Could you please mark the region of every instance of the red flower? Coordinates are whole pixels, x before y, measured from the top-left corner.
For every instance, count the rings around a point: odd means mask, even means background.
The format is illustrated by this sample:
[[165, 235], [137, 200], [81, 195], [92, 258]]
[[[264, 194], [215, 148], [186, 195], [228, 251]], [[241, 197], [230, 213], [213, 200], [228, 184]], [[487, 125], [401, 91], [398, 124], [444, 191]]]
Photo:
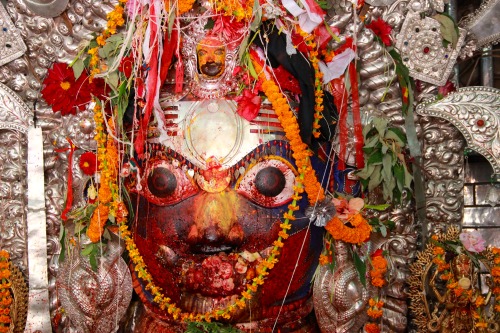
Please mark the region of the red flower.
[[383, 250], [381, 249], [377, 249], [372, 255], [371, 253], [371, 257], [372, 259], [379, 256], [383, 256]]
[[457, 91], [455, 86], [449, 79], [445, 85], [438, 88], [438, 95], [442, 97], [443, 97], [447, 95], [451, 92]]
[[211, 32], [211, 36], [222, 36], [224, 40], [228, 43], [227, 45], [230, 49], [234, 49], [235, 47], [240, 45], [243, 35], [242, 29], [244, 26], [243, 22], [239, 22], [232, 17], [228, 16], [224, 16], [220, 15], [215, 21], [214, 26]]
[[97, 169], [97, 159], [96, 155], [92, 152], [85, 152], [81, 156], [80, 155], [79, 166], [83, 173], [90, 176], [94, 174], [96, 174], [95, 173]]
[[130, 55], [126, 57], [123, 57], [118, 68], [119, 71], [121, 72], [128, 78], [131, 76], [134, 68], [134, 59], [132, 55]]
[[379, 18], [379, 19], [371, 21], [370, 24], [366, 25], [366, 27], [372, 30], [375, 35], [377, 35], [386, 46], [390, 46], [391, 44], [390, 34], [392, 30], [391, 26], [386, 22], [383, 19]]
[[238, 102], [238, 108], [237, 110], [238, 114], [249, 121], [253, 120], [257, 116], [260, 109], [261, 103], [261, 98], [252, 91], [248, 89], [244, 89], [243, 94], [235, 98], [235, 101]]
[[76, 114], [77, 109], [84, 110], [87, 103], [91, 101], [90, 88], [86, 73], [82, 73], [80, 77], [76, 80], [72, 69], [70, 69], [65, 63], [55, 63], [49, 71], [44, 83], [45, 87], [41, 91], [42, 96], [51, 107], [54, 112], [61, 111], [61, 115]]

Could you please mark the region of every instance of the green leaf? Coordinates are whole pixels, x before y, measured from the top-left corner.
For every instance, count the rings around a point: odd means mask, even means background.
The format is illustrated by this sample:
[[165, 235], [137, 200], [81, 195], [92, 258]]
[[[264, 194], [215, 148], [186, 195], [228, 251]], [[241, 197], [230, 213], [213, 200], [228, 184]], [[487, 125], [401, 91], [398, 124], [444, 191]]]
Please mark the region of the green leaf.
[[81, 59], [77, 59], [73, 64], [72, 67], [74, 74], [76, 80], [80, 77], [85, 68], [84, 63]]
[[380, 151], [375, 151], [369, 158], [367, 162], [367, 164], [378, 165], [382, 164], [383, 156], [382, 152]]
[[96, 255], [93, 251], [89, 256], [89, 262], [91, 267], [94, 272], [96, 272], [98, 267], [97, 266], [97, 262]]
[[204, 26], [204, 30], [212, 30], [214, 26], [215, 22], [212, 18], [208, 18], [206, 25]]
[[379, 228], [382, 236], [385, 237], [387, 236], [387, 230], [386, 226], [382, 225]]
[[87, 245], [86, 246], [82, 251], [81, 254], [84, 256], [88, 256], [93, 252], [95, 245], [94, 243], [91, 243]]
[[261, 23], [262, 17], [262, 8], [258, 0], [254, 0], [253, 10], [254, 18], [254, 19], [250, 25], [250, 30], [255, 32], [256, 31], [257, 31]]
[[406, 144], [407, 140], [405, 133], [401, 130], [398, 128], [392, 127], [390, 128], [389, 128], [385, 136], [386, 139], [390, 139], [394, 140], [399, 143], [402, 146]]
[[365, 288], [366, 288], [366, 265], [356, 252], [353, 251], [353, 259], [354, 265], [358, 273], [358, 274], [360, 281]]
[[448, 41], [452, 44], [452, 48], [455, 48], [456, 45], [458, 40], [458, 32], [457, 27], [455, 21], [449, 16], [444, 14], [444, 13], [442, 14], [437, 14], [432, 17], [434, 19], [438, 21], [440, 25], [441, 34], [444, 40]]
[[386, 154], [383, 156], [382, 167], [382, 176], [384, 181], [386, 182], [390, 182], [390, 180], [393, 176], [392, 171], [392, 162], [393, 160], [391, 154]]
[[381, 170], [381, 165], [376, 165], [374, 171], [369, 180], [368, 186], [368, 190], [371, 191], [375, 189], [382, 181]]
[[393, 168], [394, 175], [397, 181], [396, 183], [398, 187], [399, 190], [402, 191], [405, 183], [405, 169], [400, 163], [396, 163]]
[[375, 166], [374, 165], [366, 164], [364, 168], [360, 170], [357, 171], [356, 174], [359, 177], [364, 179], [368, 179], [372, 174], [375, 168]]
[[369, 148], [371, 148], [375, 146], [378, 141], [379, 143], [379, 137], [375, 136], [372, 137], [367, 139], [364, 144], [364, 147]]
[[379, 211], [383, 211], [390, 207], [391, 206], [390, 204], [386, 204], [374, 205], [365, 204], [364, 208], [369, 209], [371, 209]]
[[372, 122], [374, 126], [377, 130], [380, 135], [383, 136], [387, 128], [388, 121], [382, 118], [376, 117], [378, 118], [374, 118]]

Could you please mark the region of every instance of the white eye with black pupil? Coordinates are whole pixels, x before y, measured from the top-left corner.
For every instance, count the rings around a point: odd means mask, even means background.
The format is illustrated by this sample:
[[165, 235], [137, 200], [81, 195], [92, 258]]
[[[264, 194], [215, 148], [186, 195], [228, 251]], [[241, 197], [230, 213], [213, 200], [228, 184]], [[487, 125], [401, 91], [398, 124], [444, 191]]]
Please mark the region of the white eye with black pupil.
[[266, 167], [258, 172], [255, 177], [255, 186], [260, 193], [267, 197], [274, 197], [280, 194], [284, 189], [286, 184], [286, 180], [284, 175], [282, 171], [275, 167]]
[[285, 159], [278, 156], [269, 156], [262, 159], [253, 165], [250, 166], [237, 182], [235, 188], [237, 192], [258, 205], [269, 208], [279, 207], [290, 202], [294, 192], [293, 188], [295, 183], [297, 172], [290, 162]]

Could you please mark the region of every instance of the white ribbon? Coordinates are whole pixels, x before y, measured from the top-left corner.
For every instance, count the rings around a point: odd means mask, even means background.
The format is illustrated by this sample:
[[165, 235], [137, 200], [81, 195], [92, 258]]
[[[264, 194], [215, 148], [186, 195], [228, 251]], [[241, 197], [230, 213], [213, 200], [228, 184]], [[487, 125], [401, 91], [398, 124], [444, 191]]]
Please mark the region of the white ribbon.
[[323, 74], [324, 85], [332, 80], [337, 78], [344, 74], [345, 71], [352, 60], [356, 58], [356, 54], [353, 49], [348, 48], [343, 52], [335, 56], [332, 61], [326, 64], [320, 61], [319, 65], [320, 70]]
[[40, 332], [52, 332], [50, 318], [48, 284], [46, 223], [45, 204], [44, 166], [43, 157], [43, 140], [41, 127], [30, 127], [28, 131], [28, 158], [27, 173], [28, 195], [27, 228], [28, 240], [27, 244], [29, 277], [29, 292], [27, 322], [25, 329], [25, 333]]
[[322, 11], [314, 1], [310, 2], [309, 0], [300, 0], [301, 5], [302, 3], [303, 9], [293, 0], [282, 0], [282, 4], [294, 17], [298, 17], [300, 28], [307, 33], [311, 33], [318, 25], [322, 23], [325, 15]]

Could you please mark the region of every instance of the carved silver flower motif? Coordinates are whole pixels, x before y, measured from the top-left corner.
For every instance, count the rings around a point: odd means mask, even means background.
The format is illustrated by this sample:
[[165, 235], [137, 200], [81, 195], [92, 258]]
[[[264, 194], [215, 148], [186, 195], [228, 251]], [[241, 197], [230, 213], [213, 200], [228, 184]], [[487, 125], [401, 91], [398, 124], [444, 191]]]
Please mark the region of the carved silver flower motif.
[[484, 134], [489, 127], [491, 126], [490, 115], [486, 114], [474, 114], [469, 120], [469, 125], [471, 125], [471, 130], [473, 133], [477, 133]]

